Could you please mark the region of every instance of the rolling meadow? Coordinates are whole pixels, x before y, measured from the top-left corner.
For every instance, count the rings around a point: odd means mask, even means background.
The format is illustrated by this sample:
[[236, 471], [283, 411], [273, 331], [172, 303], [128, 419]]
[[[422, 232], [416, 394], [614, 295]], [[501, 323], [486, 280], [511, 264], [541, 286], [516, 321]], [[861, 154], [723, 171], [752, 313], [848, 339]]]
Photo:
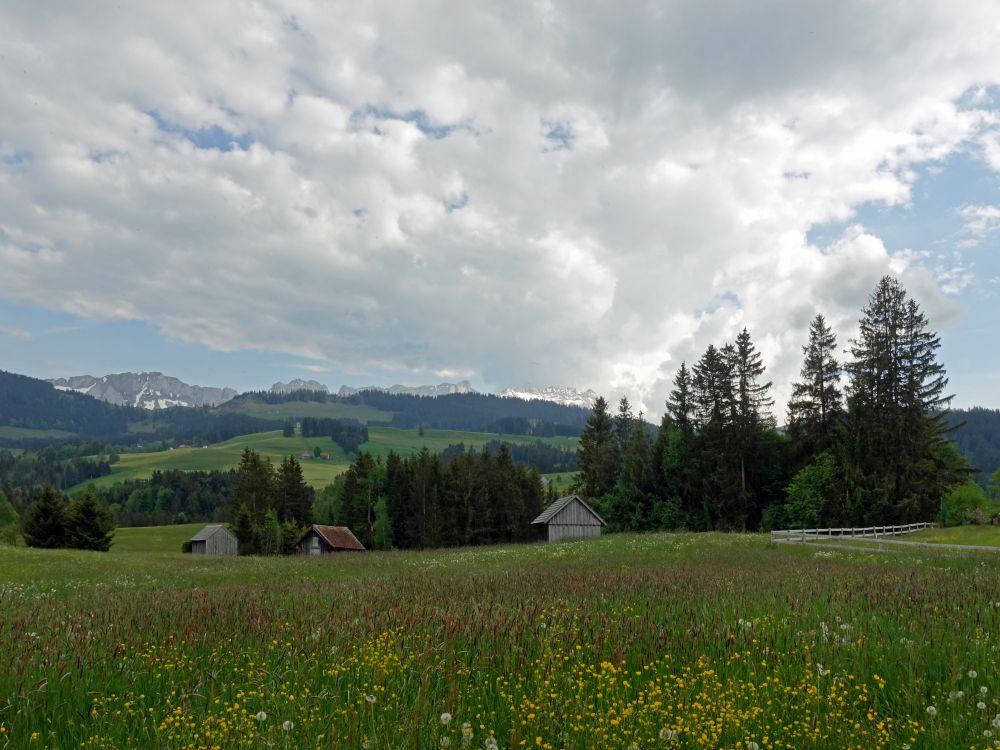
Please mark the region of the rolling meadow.
[[615, 535], [573, 543], [472, 548], [446, 551], [344, 554], [319, 558], [207, 558], [180, 555], [179, 546], [198, 526], [119, 530], [109, 554], [0, 548], [0, 747], [105, 748], [742, 748], [993, 748], [1000, 737], [1000, 565], [995, 558], [917, 554], [883, 555], [770, 547], [764, 535], [682, 534]]

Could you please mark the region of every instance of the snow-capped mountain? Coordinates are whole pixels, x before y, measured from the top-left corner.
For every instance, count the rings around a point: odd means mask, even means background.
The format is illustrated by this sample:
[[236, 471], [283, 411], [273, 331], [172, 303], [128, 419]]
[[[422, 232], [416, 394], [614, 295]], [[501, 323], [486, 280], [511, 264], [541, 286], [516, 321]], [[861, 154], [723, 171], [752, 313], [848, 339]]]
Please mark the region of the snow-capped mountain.
[[395, 395], [399, 394], [420, 396], [435, 397], [443, 395], [476, 393], [468, 381], [461, 381], [457, 383], [443, 383], [436, 385], [410, 386], [400, 385], [394, 385], [390, 387], [374, 386], [366, 386], [356, 388], [344, 385], [340, 388], [338, 395], [343, 397], [356, 394], [361, 391], [380, 391]]
[[270, 389], [270, 393], [281, 394], [285, 394], [300, 390], [317, 391], [328, 393], [329, 390], [327, 386], [314, 380], [293, 379], [287, 383], [278, 382], [272, 385]]
[[158, 372], [148, 372], [135, 373], [128, 372], [97, 377], [86, 375], [48, 380], [56, 389], [81, 393], [112, 404], [133, 406], [148, 409], [161, 409], [176, 406], [194, 407], [203, 406], [213, 406], [229, 401], [237, 395], [237, 391], [230, 388], [205, 387], [187, 384], [174, 377], [166, 376]]
[[553, 402], [569, 406], [575, 406], [592, 409], [599, 395], [594, 391], [589, 389], [583, 392], [569, 387], [545, 387], [543, 388], [509, 388], [500, 392], [498, 396], [531, 400], [535, 399]]

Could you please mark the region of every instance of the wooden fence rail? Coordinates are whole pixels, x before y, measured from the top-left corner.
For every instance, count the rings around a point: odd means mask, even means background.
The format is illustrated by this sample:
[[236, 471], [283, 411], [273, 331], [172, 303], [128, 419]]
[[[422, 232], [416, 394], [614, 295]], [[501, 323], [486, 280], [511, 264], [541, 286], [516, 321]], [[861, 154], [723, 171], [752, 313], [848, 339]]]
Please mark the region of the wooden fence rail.
[[966, 552], [1000, 552], [1000, 547], [990, 546], [953, 544], [901, 540], [886, 538], [904, 535], [935, 526], [929, 522], [901, 525], [840, 528], [775, 530], [770, 533], [771, 544], [804, 545], [832, 549], [842, 549], [859, 551], [887, 551], [883, 546], [920, 548], [925, 551], [942, 550]]

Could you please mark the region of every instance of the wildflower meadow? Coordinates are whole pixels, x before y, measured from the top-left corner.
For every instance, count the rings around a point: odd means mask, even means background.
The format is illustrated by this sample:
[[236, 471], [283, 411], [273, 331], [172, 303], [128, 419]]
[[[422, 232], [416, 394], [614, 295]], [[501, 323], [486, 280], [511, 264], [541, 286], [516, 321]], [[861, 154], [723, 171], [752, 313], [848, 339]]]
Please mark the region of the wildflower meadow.
[[824, 748], [1000, 748], [1000, 563], [993, 559], [832, 552], [770, 547], [763, 535], [658, 535], [606, 537], [582, 542], [430, 552], [346, 554], [315, 558], [195, 558], [164, 549], [96, 553], [0, 548], [0, 748], [440, 748], [496, 750], [512, 748], [729, 748], [745, 750]]

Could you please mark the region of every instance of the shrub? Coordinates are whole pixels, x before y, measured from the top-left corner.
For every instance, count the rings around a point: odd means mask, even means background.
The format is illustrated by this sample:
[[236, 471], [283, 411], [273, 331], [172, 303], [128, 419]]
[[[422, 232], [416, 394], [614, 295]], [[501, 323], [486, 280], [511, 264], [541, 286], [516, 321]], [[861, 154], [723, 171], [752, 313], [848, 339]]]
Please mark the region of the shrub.
[[989, 502], [981, 487], [974, 482], [968, 481], [962, 484], [953, 486], [947, 493], [942, 501], [941, 520], [945, 526], [956, 526], [970, 524], [984, 524], [989, 523]]
[[52, 549], [63, 547], [65, 543], [66, 504], [65, 499], [50, 483], [42, 487], [36, 500], [27, 508], [22, 519], [22, 532], [27, 546]]

